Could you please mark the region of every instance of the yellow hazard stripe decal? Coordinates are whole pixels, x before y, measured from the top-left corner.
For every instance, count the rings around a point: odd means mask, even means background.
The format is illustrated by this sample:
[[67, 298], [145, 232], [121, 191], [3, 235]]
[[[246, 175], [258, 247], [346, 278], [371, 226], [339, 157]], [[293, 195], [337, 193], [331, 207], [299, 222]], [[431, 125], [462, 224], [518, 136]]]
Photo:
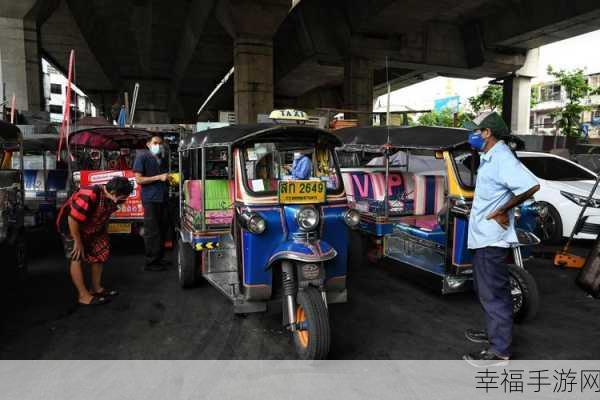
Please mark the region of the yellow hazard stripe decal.
[[197, 251], [200, 251], [205, 249], [209, 250], [220, 247], [220, 243], [218, 242], [198, 242], [200, 243], [196, 243], [194, 247]]

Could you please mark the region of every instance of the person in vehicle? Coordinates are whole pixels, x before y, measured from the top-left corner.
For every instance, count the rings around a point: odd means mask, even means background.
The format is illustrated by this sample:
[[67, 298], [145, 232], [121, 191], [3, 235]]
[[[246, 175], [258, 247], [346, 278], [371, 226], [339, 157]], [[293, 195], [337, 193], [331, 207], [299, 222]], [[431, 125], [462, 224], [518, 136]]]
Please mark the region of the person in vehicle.
[[166, 232], [169, 228], [168, 217], [168, 188], [167, 184], [168, 178], [168, 169], [167, 160], [162, 158], [162, 137], [154, 136], [147, 141], [147, 149], [138, 151], [133, 166], [137, 183], [141, 186], [141, 194], [144, 211], [144, 231], [143, 235], [145, 244], [145, 271], [164, 271], [169, 264], [164, 258], [164, 244]]
[[306, 180], [310, 178], [312, 173], [312, 162], [309, 156], [301, 152], [294, 152], [294, 159], [292, 164], [291, 171], [292, 179]]
[[[134, 187], [125, 177], [114, 177], [104, 185], [97, 185], [87, 188], [82, 188], [71, 196], [59, 212], [57, 219], [57, 226], [62, 238], [66, 257], [70, 262], [69, 268], [72, 281], [78, 292], [78, 302], [82, 305], [101, 305], [108, 302], [109, 298], [118, 294], [116, 290], [111, 290], [103, 287], [101, 282], [103, 266], [110, 254], [110, 244], [107, 229], [110, 216], [130, 195]], [[83, 262], [91, 264], [91, 290], [86, 289], [82, 267]]]
[[474, 251], [473, 260], [473, 271], [474, 287], [485, 314], [486, 330], [469, 329], [464, 333], [467, 339], [474, 342], [489, 344], [488, 348], [481, 351], [465, 355], [464, 359], [473, 364], [498, 365], [506, 362], [511, 356], [511, 349], [513, 322], [512, 299], [508, 269], [506, 265], [507, 249], [514, 243], [519, 243], [516, 235], [513, 209], [532, 196], [540, 187], [535, 177], [521, 164], [507, 145], [496, 138], [508, 130], [500, 116], [494, 112], [482, 114], [470, 123], [465, 124], [466, 128], [474, 131], [469, 137], [469, 142], [474, 149], [482, 152], [475, 188], [475, 193], [469, 221], [468, 247]]

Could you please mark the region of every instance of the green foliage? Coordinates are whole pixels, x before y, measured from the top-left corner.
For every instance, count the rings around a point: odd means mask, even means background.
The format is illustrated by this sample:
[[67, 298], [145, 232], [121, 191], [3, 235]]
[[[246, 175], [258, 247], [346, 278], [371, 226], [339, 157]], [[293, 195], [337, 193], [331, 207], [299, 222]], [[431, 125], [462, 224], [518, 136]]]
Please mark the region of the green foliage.
[[567, 97], [567, 104], [561, 109], [551, 114], [556, 120], [557, 127], [565, 136], [574, 137], [580, 137], [582, 133], [581, 126], [581, 118], [584, 111], [590, 110], [590, 107], [582, 104], [583, 100], [591, 95], [599, 94], [600, 90], [592, 88], [589, 84], [583, 69], [575, 69], [570, 71], [562, 70], [555, 71], [552, 66], [548, 66], [548, 74], [554, 77], [564, 90]]
[[[447, 127], [451, 127], [455, 126], [455, 116], [452, 110], [448, 108], [446, 108], [441, 111], [432, 111], [428, 113], [420, 115], [417, 122], [421, 125], [434, 126]], [[462, 126], [465, 121], [470, 118], [464, 112], [459, 112], [456, 116], [456, 126], [458, 127]]]
[[531, 87], [530, 108], [533, 109], [540, 101], [540, 84], [536, 84], [531, 86]]
[[494, 111], [501, 112], [502, 108], [503, 100], [503, 90], [502, 86], [498, 85], [489, 85], [480, 95], [471, 97], [469, 98], [469, 102], [474, 113], [478, 114], [484, 111]]

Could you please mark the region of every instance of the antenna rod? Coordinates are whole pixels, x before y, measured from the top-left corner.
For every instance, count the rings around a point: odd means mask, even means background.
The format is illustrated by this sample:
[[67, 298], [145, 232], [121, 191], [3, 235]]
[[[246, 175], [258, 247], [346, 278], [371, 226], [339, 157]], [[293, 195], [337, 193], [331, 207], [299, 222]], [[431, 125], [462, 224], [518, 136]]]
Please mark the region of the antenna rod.
[[208, 103], [212, 98], [219, 90], [229, 79], [234, 72], [235, 67], [232, 67], [229, 71], [221, 81], [210, 94], [198, 110], [197, 115], [200, 115], [201, 113]]

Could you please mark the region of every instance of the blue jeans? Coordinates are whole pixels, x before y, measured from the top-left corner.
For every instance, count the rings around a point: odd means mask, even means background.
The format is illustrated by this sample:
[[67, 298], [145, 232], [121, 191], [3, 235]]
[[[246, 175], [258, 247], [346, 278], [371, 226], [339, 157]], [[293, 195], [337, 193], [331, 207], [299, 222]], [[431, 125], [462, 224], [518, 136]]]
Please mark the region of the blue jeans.
[[474, 288], [485, 314], [486, 328], [490, 346], [489, 350], [500, 356], [507, 357], [511, 356], [510, 349], [512, 338], [513, 319], [512, 300], [508, 268], [506, 264], [507, 249], [498, 247], [485, 247], [475, 250], [473, 260], [473, 270]]

